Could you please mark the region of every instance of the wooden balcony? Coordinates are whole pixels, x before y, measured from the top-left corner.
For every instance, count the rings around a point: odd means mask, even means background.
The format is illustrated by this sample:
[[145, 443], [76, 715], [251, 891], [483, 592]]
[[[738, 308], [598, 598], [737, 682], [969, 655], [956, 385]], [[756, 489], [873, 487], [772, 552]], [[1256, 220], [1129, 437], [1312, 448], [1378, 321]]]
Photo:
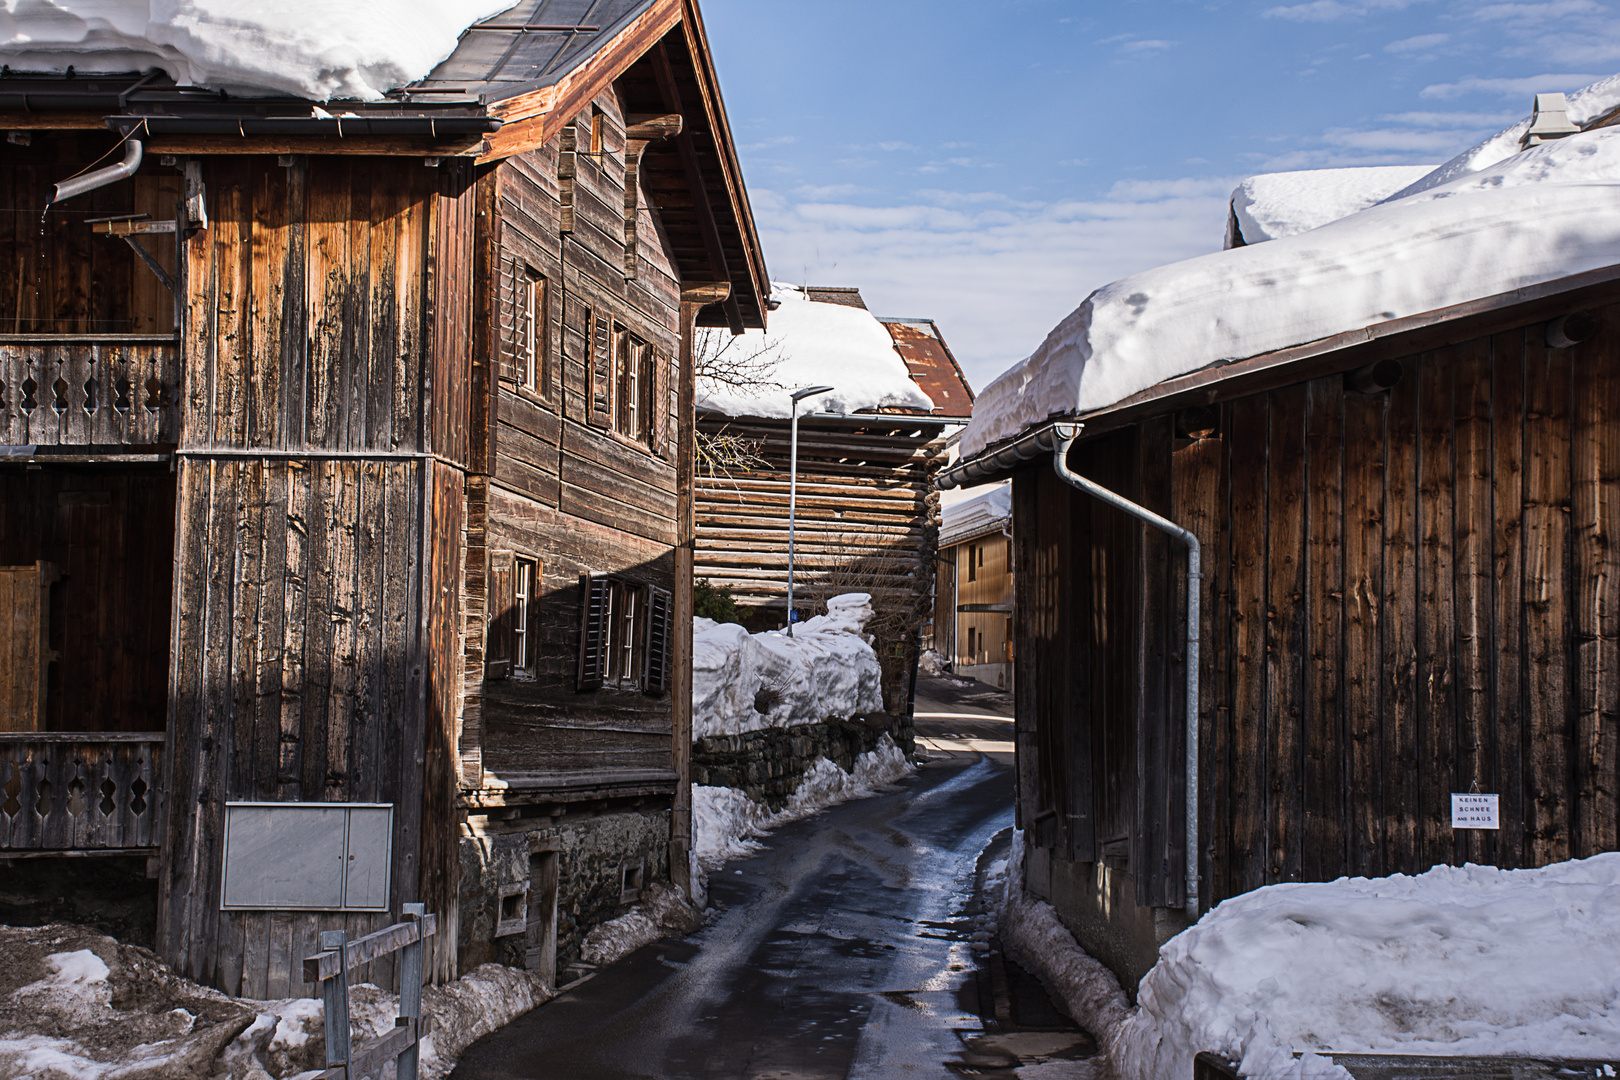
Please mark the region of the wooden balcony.
[[160, 846], [163, 814], [162, 759], [165, 738], [162, 732], [116, 733], [32, 732], [0, 734], [0, 857], [53, 854], [152, 854]]
[[178, 442], [179, 342], [173, 335], [0, 335], [0, 446], [146, 446]]

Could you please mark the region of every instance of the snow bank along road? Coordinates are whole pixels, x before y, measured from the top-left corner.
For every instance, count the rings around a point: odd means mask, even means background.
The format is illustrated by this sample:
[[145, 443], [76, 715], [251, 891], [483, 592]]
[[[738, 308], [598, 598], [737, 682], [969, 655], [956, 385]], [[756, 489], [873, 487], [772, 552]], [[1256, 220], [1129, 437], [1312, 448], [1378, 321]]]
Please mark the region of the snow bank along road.
[[[634, 1077], [951, 1077], [981, 1029], [969, 907], [978, 855], [994, 834], [1011, 824], [1012, 775], [1009, 756], [965, 750], [940, 753], [891, 792], [840, 806], [770, 833], [764, 853], [728, 865], [711, 878], [710, 894], [717, 913], [706, 929], [688, 939], [651, 945], [470, 1048], [453, 1075], [458, 1080], [617, 1080]], [[948, 744], [953, 721], [919, 717], [935, 739]], [[967, 720], [978, 742], [980, 724], [1010, 728], [1010, 720]]]

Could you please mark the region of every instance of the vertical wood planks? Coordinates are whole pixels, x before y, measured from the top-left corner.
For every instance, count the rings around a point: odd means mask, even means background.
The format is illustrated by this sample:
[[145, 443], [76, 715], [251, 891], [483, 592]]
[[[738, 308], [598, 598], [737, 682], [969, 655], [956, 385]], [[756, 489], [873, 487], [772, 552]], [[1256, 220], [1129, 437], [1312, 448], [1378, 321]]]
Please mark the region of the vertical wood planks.
[[1299, 385], [1270, 394], [1269, 471], [1266, 668], [1268, 712], [1271, 723], [1268, 752], [1268, 882], [1300, 880], [1302, 870], [1303, 808], [1301, 773], [1304, 752], [1305, 538], [1305, 426], [1306, 386]]
[[1581, 858], [1620, 847], [1620, 757], [1620, 606], [1620, 566], [1615, 565], [1620, 545], [1620, 373], [1614, 361], [1620, 342], [1612, 320], [1605, 320], [1598, 335], [1569, 350], [1549, 350], [1549, 359], [1569, 357], [1581, 377], [1579, 391], [1574, 395], [1571, 524], [1573, 545], [1570, 594], [1572, 613], [1574, 690], [1572, 744], [1573, 788], [1571, 857]]
[[1384, 873], [1413, 873], [1419, 870], [1417, 825], [1419, 782], [1417, 649], [1418, 645], [1418, 514], [1417, 505], [1419, 376], [1422, 364], [1416, 360], [1405, 363], [1403, 376], [1388, 395], [1384, 517], [1384, 589], [1381, 670], [1381, 762], [1385, 848]]
[[1384, 597], [1384, 567], [1385, 417], [1389, 397], [1384, 394], [1345, 394], [1343, 418], [1343, 594], [1344, 622], [1343, 663], [1345, 783], [1346, 873], [1376, 877], [1383, 873], [1382, 708], [1383, 662], [1381, 634]]
[[1527, 865], [1525, 754], [1527, 741], [1523, 672], [1524, 610], [1522, 604], [1524, 565], [1522, 528], [1524, 511], [1525, 331], [1496, 334], [1492, 339], [1494, 430], [1492, 477], [1493, 501], [1493, 578], [1494, 584], [1492, 692], [1495, 758], [1490, 767], [1498, 795], [1501, 828], [1495, 838], [1497, 865], [1510, 869]]
[[[1493, 457], [1493, 360], [1489, 339], [1480, 339], [1460, 349], [1453, 366], [1453, 430], [1455, 470], [1453, 480], [1453, 573], [1452, 602], [1455, 618], [1456, 715], [1454, 761], [1441, 809], [1441, 829], [1449, 832], [1449, 794], [1453, 791], [1496, 792], [1492, 767], [1495, 736], [1491, 681], [1494, 573], [1492, 479]], [[1494, 856], [1494, 837], [1478, 829], [1456, 832], [1448, 860], [1487, 862]]]
[[1571, 478], [1570, 439], [1572, 376], [1570, 352], [1549, 349], [1539, 334], [1527, 334], [1525, 350], [1524, 561], [1523, 600], [1525, 615], [1524, 667], [1529, 728], [1527, 814], [1531, 861], [1538, 866], [1570, 857], [1568, 782], [1571, 702], [1568, 681], [1568, 555]]
[[1301, 873], [1306, 880], [1330, 880], [1344, 874], [1346, 866], [1344, 800], [1346, 742], [1343, 711], [1345, 584], [1343, 541], [1347, 527], [1344, 504], [1344, 393], [1342, 377], [1328, 376], [1308, 383], [1305, 450], [1306, 490], [1305, 691], [1303, 727], [1303, 835]]
[[1238, 540], [1240, 523], [1267, 520], [1269, 402], [1259, 395], [1232, 402], [1227, 436], [1230, 441], [1231, 527], [1233, 534], [1231, 604], [1232, 667], [1231, 814], [1228, 895], [1267, 885], [1267, 752], [1271, 713], [1267, 695], [1266, 664], [1269, 629], [1266, 593], [1267, 533], [1245, 528]]

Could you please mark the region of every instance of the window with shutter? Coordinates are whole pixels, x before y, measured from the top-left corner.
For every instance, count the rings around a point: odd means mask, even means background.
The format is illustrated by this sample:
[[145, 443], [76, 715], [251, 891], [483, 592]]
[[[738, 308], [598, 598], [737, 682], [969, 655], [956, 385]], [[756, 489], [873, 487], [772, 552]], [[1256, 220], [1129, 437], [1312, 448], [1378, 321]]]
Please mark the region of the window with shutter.
[[592, 320], [592, 331], [590, 374], [590, 399], [589, 422], [596, 426], [610, 427], [613, 419], [613, 378], [614, 374], [612, 328], [608, 319], [600, 315], [595, 315]]
[[581, 625], [577, 687], [580, 691], [593, 690], [602, 686], [606, 677], [609, 648], [608, 636], [611, 592], [609, 577], [581, 574], [580, 579]]
[[501, 679], [510, 676], [512, 668], [512, 629], [514, 614], [513, 579], [513, 553], [509, 551], [496, 551], [491, 554], [488, 586], [485, 653], [485, 674], [487, 679]]
[[541, 564], [537, 559], [519, 557], [514, 560], [512, 579], [512, 623], [510, 656], [513, 669], [532, 678], [538, 671], [538, 642], [539, 590], [541, 579]]
[[643, 689], [650, 694], [660, 694], [669, 690], [672, 659], [673, 594], [655, 587], [649, 590], [646, 648], [646, 671]]
[[548, 294], [548, 280], [531, 267], [522, 265], [517, 268], [515, 331], [517, 357], [515, 374], [522, 385], [545, 395], [550, 394]]

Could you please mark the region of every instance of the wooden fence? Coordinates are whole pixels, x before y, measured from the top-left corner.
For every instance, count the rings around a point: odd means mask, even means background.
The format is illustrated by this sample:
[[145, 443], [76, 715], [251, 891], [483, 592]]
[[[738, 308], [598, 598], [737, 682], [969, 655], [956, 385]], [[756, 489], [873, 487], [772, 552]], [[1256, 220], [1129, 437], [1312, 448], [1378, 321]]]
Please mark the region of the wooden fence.
[[0, 335], [0, 445], [138, 445], [173, 444], [178, 441], [179, 345], [174, 336], [94, 336]]

